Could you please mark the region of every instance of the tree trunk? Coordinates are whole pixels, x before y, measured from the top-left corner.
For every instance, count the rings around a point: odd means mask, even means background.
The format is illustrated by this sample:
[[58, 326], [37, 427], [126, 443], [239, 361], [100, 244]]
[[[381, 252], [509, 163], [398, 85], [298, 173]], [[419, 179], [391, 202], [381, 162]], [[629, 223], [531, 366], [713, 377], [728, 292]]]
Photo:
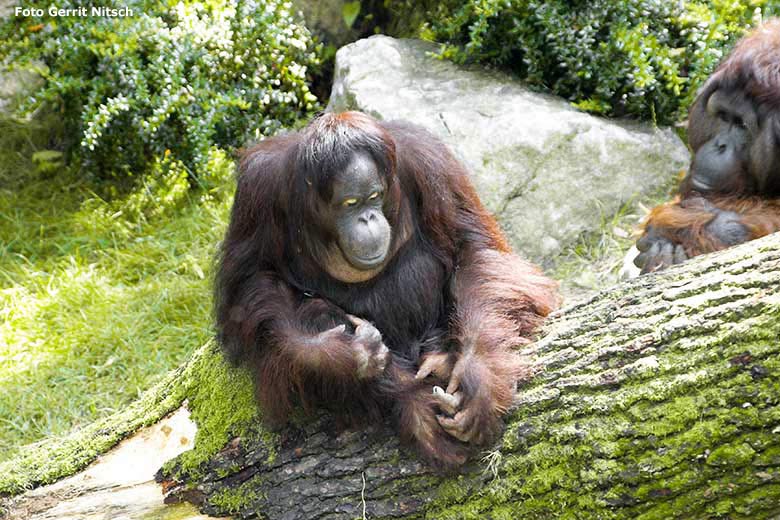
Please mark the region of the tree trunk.
[[386, 518], [480, 519], [583, 518], [665, 519], [670, 518], [768, 518], [780, 512], [780, 234], [697, 259], [662, 273], [637, 278], [564, 309], [546, 326], [540, 341], [527, 349], [540, 365], [537, 376], [520, 390], [502, 442], [471, 462], [458, 477], [438, 477], [401, 446], [387, 423], [350, 431], [340, 430], [327, 413], [273, 435], [251, 428], [196, 464], [181, 459], [160, 473], [169, 501], [195, 501], [206, 513], [277, 519]]

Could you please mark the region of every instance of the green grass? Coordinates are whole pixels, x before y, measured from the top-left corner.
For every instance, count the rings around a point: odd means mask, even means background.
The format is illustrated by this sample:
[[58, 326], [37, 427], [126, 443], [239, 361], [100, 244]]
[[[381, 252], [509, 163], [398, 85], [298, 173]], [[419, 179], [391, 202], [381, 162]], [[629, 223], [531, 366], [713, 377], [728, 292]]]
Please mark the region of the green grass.
[[[225, 180], [210, 193], [185, 193], [174, 200], [161, 203], [155, 193], [145, 193], [143, 209], [139, 211], [137, 193], [108, 204], [95, 194], [87, 182], [61, 172], [48, 179], [38, 174], [4, 174], [6, 182], [12, 176], [16, 182], [0, 183], [0, 460], [11, 456], [18, 446], [52, 435], [56, 436], [122, 408], [211, 337], [211, 263], [226, 222], [233, 182]], [[229, 179], [229, 161], [220, 162], [224, 179]]]

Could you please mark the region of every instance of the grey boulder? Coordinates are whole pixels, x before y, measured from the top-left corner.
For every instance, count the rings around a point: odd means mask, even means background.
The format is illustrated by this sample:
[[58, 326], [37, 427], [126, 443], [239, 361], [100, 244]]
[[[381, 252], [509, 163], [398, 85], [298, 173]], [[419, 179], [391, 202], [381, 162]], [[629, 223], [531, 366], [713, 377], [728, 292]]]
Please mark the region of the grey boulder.
[[657, 191], [688, 164], [689, 154], [683, 142], [669, 129], [659, 129], [646, 124], [595, 117], [575, 109], [566, 100], [533, 92], [511, 76], [493, 71], [462, 67], [432, 56], [438, 46], [424, 41], [375, 36], [342, 47], [337, 53], [334, 83], [328, 111], [361, 110], [383, 120], [404, 119], [421, 125], [448, 143], [473, 174], [473, 180], [485, 206], [496, 215], [515, 249], [534, 260], [550, 266], [566, 247], [574, 243], [582, 234], [599, 229], [604, 218], [609, 218], [630, 200]]

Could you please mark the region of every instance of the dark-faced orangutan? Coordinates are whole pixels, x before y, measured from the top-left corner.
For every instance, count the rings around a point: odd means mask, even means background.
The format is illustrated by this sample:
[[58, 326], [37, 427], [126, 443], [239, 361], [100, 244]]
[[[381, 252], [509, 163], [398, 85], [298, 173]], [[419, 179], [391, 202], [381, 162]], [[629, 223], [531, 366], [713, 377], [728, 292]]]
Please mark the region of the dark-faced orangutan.
[[718, 250], [766, 235], [780, 230], [780, 83], [780, 21], [775, 20], [764, 24], [741, 41], [707, 81], [690, 110], [688, 128], [689, 143], [694, 155], [690, 169], [680, 186], [678, 198], [673, 202], [654, 208], [646, 221], [644, 233], [636, 245], [640, 252], [634, 262], [644, 273], [659, 270], [697, 255]]
[[325, 407], [348, 418], [376, 419], [384, 413], [395, 415], [402, 438], [416, 446], [420, 454], [435, 467], [449, 471], [464, 462], [471, 446], [491, 442], [501, 430], [502, 416], [511, 405], [518, 380], [528, 376], [529, 366], [515, 351], [557, 304], [556, 285], [530, 264], [511, 253], [497, 223], [482, 206], [464, 168], [443, 143], [419, 127], [403, 122], [380, 122], [360, 112], [322, 114], [301, 131], [265, 140], [243, 153], [230, 223], [221, 249], [216, 285], [216, 314], [219, 339], [230, 360], [247, 363], [254, 373], [256, 392], [265, 419], [272, 424], [284, 423], [294, 405]]

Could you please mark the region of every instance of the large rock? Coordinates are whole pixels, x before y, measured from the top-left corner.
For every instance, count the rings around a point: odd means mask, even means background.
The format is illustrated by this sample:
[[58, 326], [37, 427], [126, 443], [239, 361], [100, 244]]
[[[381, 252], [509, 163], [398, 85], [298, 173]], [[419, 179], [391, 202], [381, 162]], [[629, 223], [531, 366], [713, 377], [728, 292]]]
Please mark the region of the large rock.
[[337, 52], [335, 77], [329, 110], [361, 110], [381, 119], [402, 118], [422, 125], [447, 142], [471, 169], [474, 181], [485, 205], [498, 216], [514, 247], [532, 259], [550, 265], [558, 254], [585, 232], [600, 229], [604, 216], [612, 216], [622, 205], [636, 196], [656, 192], [688, 164], [689, 156], [684, 143], [671, 131], [633, 122], [602, 119], [576, 110], [565, 100], [530, 91], [517, 80], [497, 72], [467, 69], [431, 56], [438, 46], [425, 42], [376, 36], [345, 46]]

